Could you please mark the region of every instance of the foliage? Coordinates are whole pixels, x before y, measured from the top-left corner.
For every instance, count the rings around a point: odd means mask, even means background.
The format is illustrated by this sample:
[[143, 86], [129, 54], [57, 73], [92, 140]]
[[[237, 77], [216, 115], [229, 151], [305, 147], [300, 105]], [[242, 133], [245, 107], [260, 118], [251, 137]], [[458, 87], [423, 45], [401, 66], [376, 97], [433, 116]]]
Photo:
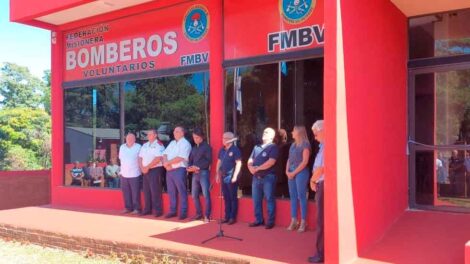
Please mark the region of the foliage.
[[20, 170], [46, 168], [50, 167], [50, 155], [51, 151], [50, 140], [50, 133], [51, 125], [50, 116], [43, 109], [19, 108], [6, 108], [0, 111], [0, 170]]
[[1, 69], [0, 88], [0, 106], [8, 108], [23, 107], [37, 108], [39, 107], [44, 108], [44, 99], [48, 89], [47, 84], [40, 79], [32, 75], [29, 71], [27, 67], [20, 66], [13, 63], [4, 63]]

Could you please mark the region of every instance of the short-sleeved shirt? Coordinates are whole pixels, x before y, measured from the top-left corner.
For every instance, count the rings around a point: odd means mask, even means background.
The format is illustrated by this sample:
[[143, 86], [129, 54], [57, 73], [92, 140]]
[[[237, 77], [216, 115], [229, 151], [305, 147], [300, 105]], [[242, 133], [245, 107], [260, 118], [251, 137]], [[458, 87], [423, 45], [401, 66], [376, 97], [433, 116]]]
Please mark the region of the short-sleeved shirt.
[[77, 168], [75, 167], [71, 169], [71, 176], [74, 178], [76, 178], [84, 175], [84, 171], [83, 168]]
[[[253, 150], [250, 156], [250, 157], [253, 161], [253, 166], [259, 166], [263, 164], [270, 159], [272, 159], [277, 160], [279, 152], [279, 149], [277, 145], [272, 143], [263, 147], [260, 145], [256, 145]], [[274, 165], [269, 168], [265, 170], [257, 171], [254, 176], [259, 177], [263, 177], [269, 174], [274, 174], [275, 172], [275, 167]]]
[[233, 172], [234, 169], [236, 164], [236, 161], [241, 160], [241, 153], [238, 147], [234, 145], [232, 145], [227, 149], [224, 147], [221, 148], [218, 155], [218, 159], [221, 161], [220, 170], [223, 174], [227, 174]]
[[127, 144], [122, 144], [119, 151], [119, 158], [121, 162], [121, 175], [126, 178], [134, 178], [140, 176], [141, 173], [140, 168], [138, 162], [138, 158], [139, 152], [141, 148], [140, 144], [136, 143], [133, 144], [132, 147], [128, 147]]
[[304, 142], [298, 146], [294, 143], [292, 143], [289, 150], [289, 163], [290, 167], [289, 168], [289, 172], [293, 171], [299, 166], [303, 159], [303, 151], [306, 149], [310, 150], [311, 148], [310, 143], [308, 142]]
[[[145, 143], [141, 148], [139, 153], [139, 157], [142, 158], [142, 162], [143, 166], [147, 166], [157, 157], [162, 157], [163, 155], [164, 149], [165, 149], [162, 143], [155, 139], [152, 143], [148, 142]], [[161, 161], [154, 166], [154, 167], [158, 167], [163, 165]]]
[[177, 157], [183, 158], [184, 160], [178, 163], [174, 164], [172, 164], [172, 169], [184, 167], [183, 168], [187, 167], [188, 162], [190, 153], [191, 151], [191, 145], [184, 137], [177, 141], [173, 140], [163, 152], [164, 155], [167, 155], [167, 159], [168, 161], [173, 159]]
[[[316, 169], [320, 167], [324, 167], [324, 159], [323, 155], [324, 145], [322, 142], [319, 146], [319, 150], [315, 158], [314, 164], [313, 167], [312, 172]], [[319, 181], [323, 181], [324, 179], [324, 174], [321, 174], [321, 175], [318, 180]]]
[[212, 160], [212, 150], [209, 144], [204, 141], [200, 143], [202, 144], [197, 145], [192, 148], [191, 153], [189, 159], [189, 166], [196, 166], [200, 168], [200, 170], [208, 170], [211, 164]]

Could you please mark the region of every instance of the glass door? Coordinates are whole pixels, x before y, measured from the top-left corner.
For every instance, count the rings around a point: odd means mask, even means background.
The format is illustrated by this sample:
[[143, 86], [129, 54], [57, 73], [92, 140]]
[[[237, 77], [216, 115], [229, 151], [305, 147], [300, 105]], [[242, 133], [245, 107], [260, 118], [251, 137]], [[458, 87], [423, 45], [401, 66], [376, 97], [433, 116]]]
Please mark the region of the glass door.
[[414, 207], [440, 208], [467, 212], [470, 208], [470, 64], [455, 64], [423, 69], [415, 69], [410, 71], [409, 84], [410, 91], [409, 104], [409, 123], [410, 185], [411, 189], [410, 204]]

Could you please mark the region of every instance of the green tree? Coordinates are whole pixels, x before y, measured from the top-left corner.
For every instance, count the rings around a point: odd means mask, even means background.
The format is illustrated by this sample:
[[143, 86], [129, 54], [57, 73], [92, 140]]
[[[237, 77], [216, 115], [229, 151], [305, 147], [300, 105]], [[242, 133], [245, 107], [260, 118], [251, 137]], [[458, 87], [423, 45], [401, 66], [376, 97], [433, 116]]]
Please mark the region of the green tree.
[[50, 142], [50, 135], [51, 123], [49, 114], [42, 109], [20, 108], [5, 108], [0, 111], [0, 170], [19, 169], [26, 169], [49, 168], [51, 151]]
[[44, 107], [44, 97], [47, 89], [45, 83], [40, 79], [31, 74], [27, 67], [20, 66], [13, 63], [7, 63], [9, 62], [3, 64], [0, 74], [0, 106], [9, 108], [20, 107], [29, 107], [31, 108]]
[[45, 70], [44, 73], [43, 80], [45, 84], [42, 95], [42, 99], [41, 100], [44, 108], [47, 113], [51, 114], [51, 71], [49, 70]]

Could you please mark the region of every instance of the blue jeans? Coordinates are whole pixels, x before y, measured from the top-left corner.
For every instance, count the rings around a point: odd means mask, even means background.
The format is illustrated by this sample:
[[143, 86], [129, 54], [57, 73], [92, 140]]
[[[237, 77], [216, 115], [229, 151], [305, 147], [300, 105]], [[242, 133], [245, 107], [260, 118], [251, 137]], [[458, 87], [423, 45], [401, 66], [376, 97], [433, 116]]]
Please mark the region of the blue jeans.
[[276, 204], [274, 193], [276, 178], [275, 174], [268, 174], [262, 178], [258, 178], [253, 175], [252, 186], [252, 194], [254, 206], [255, 220], [256, 223], [260, 223], [264, 222], [263, 217], [263, 208], [262, 210], [263, 195], [267, 201], [268, 220], [267, 224], [274, 224], [275, 216], [275, 202]]
[[120, 186], [120, 178], [118, 177], [114, 178], [110, 177], [112, 178], [108, 178], [108, 187], [113, 188], [119, 188]]
[[186, 168], [177, 168], [166, 172], [168, 173], [166, 175], [168, 193], [170, 200], [170, 213], [176, 213], [177, 205], [177, 192], [179, 197], [181, 207], [180, 208], [180, 216], [187, 216], [187, 210], [188, 206], [187, 201], [187, 195], [188, 195], [186, 187]]
[[125, 206], [125, 208], [130, 211], [134, 211], [135, 210], [140, 211], [141, 209], [140, 198], [140, 177], [129, 178], [121, 177], [121, 185]]
[[225, 209], [225, 219], [227, 220], [232, 219], [236, 220], [237, 216], [238, 206], [238, 198], [237, 194], [238, 190], [238, 184], [237, 182], [233, 183], [227, 183], [223, 182], [222, 185], [222, 190], [224, 199]]
[[305, 168], [296, 175], [294, 179], [288, 179], [288, 184], [290, 197], [291, 213], [291, 218], [297, 218], [297, 199], [300, 203], [301, 219], [306, 221], [307, 213], [307, 189], [309, 177], [309, 171]]
[[207, 170], [202, 170], [198, 173], [193, 173], [192, 180], [192, 195], [194, 203], [196, 209], [196, 213], [198, 216], [202, 216], [201, 204], [199, 198], [200, 193], [201, 189], [205, 200], [205, 216], [209, 219], [211, 212], [211, 202], [209, 188], [210, 188], [209, 171]]

